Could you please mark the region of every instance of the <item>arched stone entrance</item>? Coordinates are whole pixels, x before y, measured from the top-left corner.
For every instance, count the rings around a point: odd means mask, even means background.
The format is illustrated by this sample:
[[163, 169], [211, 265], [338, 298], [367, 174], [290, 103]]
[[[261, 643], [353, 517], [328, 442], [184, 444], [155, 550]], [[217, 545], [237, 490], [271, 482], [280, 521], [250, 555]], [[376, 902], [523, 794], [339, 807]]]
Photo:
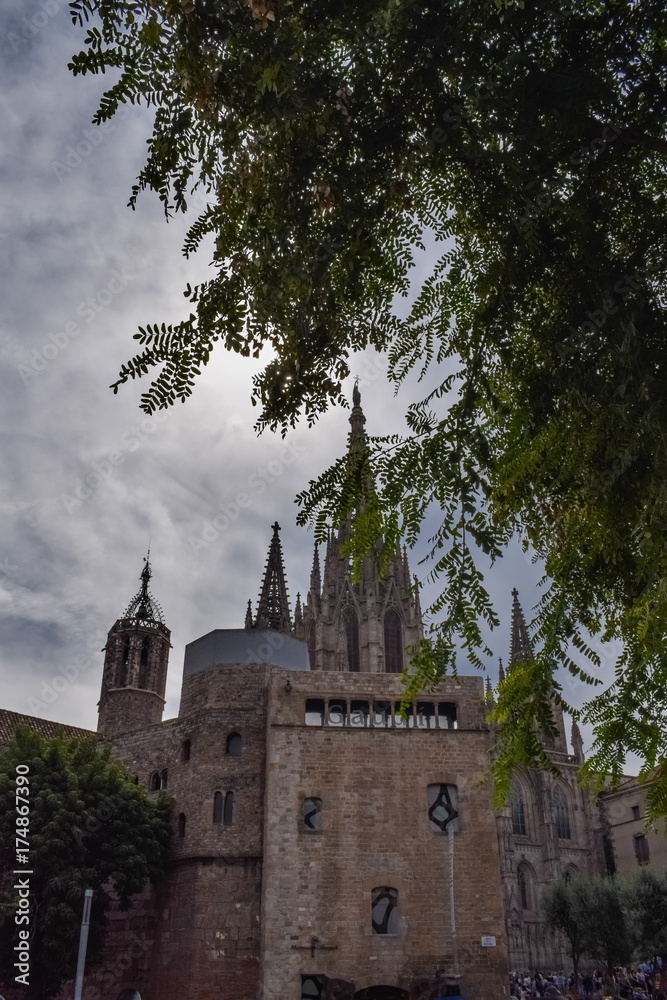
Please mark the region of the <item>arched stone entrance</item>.
[[354, 995], [355, 1000], [409, 1000], [409, 993], [394, 986], [384, 985], [375, 985], [356, 992]]

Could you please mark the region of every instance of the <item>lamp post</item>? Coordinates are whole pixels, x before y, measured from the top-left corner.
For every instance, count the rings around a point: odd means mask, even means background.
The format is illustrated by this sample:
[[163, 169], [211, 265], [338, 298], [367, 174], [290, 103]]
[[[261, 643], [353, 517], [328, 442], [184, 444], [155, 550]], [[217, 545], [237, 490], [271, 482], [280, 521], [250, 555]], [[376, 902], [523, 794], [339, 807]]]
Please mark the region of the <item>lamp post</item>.
[[81, 1000], [82, 989], [86, 955], [90, 918], [90, 913], [93, 893], [93, 889], [86, 889], [84, 895], [84, 906], [81, 927], [75, 985], [74, 1000]]

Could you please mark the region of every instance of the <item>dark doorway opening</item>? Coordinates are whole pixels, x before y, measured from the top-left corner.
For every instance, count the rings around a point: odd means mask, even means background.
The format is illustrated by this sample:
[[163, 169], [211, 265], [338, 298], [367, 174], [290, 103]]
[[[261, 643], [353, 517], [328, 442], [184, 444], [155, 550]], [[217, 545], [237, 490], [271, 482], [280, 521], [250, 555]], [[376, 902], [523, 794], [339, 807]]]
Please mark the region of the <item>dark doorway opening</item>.
[[354, 993], [355, 1000], [409, 1000], [409, 993], [406, 991], [393, 986], [383, 985], [375, 985]]

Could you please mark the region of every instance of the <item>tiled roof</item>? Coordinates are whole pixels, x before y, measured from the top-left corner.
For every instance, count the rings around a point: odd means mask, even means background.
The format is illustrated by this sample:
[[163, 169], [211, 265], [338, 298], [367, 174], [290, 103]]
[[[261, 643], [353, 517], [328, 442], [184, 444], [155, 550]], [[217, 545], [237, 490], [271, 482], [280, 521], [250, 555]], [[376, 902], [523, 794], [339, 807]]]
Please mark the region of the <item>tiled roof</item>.
[[70, 737], [77, 737], [81, 738], [94, 734], [92, 731], [39, 718], [0, 709], [0, 744], [6, 743], [13, 735], [17, 725], [22, 722], [35, 730], [41, 735], [48, 738], [54, 736], [58, 730]]

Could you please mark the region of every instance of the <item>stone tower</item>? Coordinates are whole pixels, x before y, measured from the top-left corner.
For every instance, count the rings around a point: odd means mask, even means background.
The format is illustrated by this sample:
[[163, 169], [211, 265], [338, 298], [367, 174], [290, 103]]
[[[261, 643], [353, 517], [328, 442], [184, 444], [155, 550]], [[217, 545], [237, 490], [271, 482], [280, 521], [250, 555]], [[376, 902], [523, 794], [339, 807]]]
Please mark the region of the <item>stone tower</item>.
[[112, 739], [120, 734], [138, 730], [162, 721], [171, 632], [164, 624], [161, 608], [148, 590], [151, 568], [147, 557], [140, 578], [143, 583], [121, 618], [117, 620], [108, 633], [99, 706], [98, 731], [105, 739]]
[[[364, 559], [359, 583], [351, 581], [349, 561], [340, 551], [349, 533], [345, 525], [328, 539], [322, 573], [317, 544], [314, 553], [309, 590], [303, 613], [303, 635], [307, 640], [311, 669], [330, 671], [346, 671], [376, 673], [401, 673], [409, 659], [408, 647], [416, 643], [423, 635], [418, 593], [416, 581], [412, 584], [406, 549], [396, 548], [384, 577], [378, 579], [373, 554]], [[359, 389], [355, 386], [350, 421], [349, 452], [366, 447], [365, 421]]]

